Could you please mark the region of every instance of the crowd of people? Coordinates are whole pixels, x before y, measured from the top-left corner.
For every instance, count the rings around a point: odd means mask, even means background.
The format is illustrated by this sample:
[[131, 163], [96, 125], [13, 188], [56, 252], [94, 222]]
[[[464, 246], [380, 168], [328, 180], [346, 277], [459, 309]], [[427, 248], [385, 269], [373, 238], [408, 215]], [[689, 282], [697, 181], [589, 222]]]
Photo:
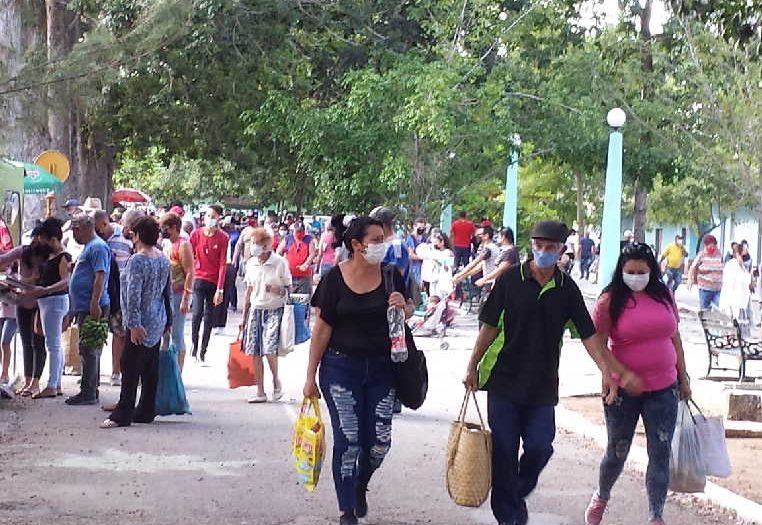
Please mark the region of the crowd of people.
[[[625, 462], [638, 419], [642, 417], [648, 442], [649, 467], [646, 483], [650, 525], [662, 525], [669, 475], [669, 449], [679, 400], [691, 397], [674, 298], [687, 254], [679, 237], [658, 258], [648, 245], [625, 240], [612, 278], [590, 315], [570, 269], [579, 257], [580, 277], [587, 280], [598, 249], [588, 233], [581, 237], [558, 221], [539, 221], [531, 231], [531, 255], [521, 258], [511, 228], [496, 229], [487, 218], [475, 224], [462, 212], [448, 233], [417, 217], [400, 233], [395, 210], [381, 205], [363, 216], [337, 215], [325, 220], [268, 214], [226, 215], [218, 205], [207, 206], [200, 217], [192, 217], [178, 201], [153, 216], [133, 208], [115, 217], [102, 210], [70, 201], [67, 222], [51, 217], [34, 227], [29, 245], [7, 249], [0, 257], [0, 266], [21, 283], [18, 300], [0, 309], [0, 339], [4, 350], [18, 327], [23, 348], [25, 381], [15, 393], [36, 399], [63, 396], [61, 378], [64, 366], [62, 339], [70, 324], [80, 328], [81, 390], [65, 400], [68, 405], [95, 405], [99, 399], [101, 341], [85, 336], [87, 323], [106, 323], [112, 334], [113, 384], [121, 387], [118, 404], [103, 406], [110, 414], [100, 425], [106, 429], [154, 421], [159, 353], [173, 346], [182, 369], [186, 358], [185, 323], [191, 317], [191, 357], [201, 366], [207, 361], [214, 329], [225, 325], [228, 311], [238, 309], [237, 280], [245, 284], [240, 331], [243, 351], [253, 359], [257, 388], [249, 403], [277, 402], [284, 394], [277, 367], [285, 308], [295, 297], [305, 296], [315, 310], [303, 395], [325, 398], [333, 429], [333, 477], [342, 525], [354, 525], [368, 513], [367, 488], [390, 449], [393, 414], [398, 404], [392, 363], [389, 308], [396, 308], [410, 321], [423, 304], [427, 315], [468, 287], [479, 290], [479, 331], [464, 378], [467, 389], [486, 389], [492, 440], [492, 510], [499, 524], [526, 525], [528, 518], [526, 501], [553, 453], [561, 341], [568, 322], [573, 322], [588, 353], [601, 371], [609, 443], [600, 465], [599, 484], [585, 512], [586, 525], [599, 525]], [[709, 234], [688, 275], [688, 282], [698, 284], [702, 306], [727, 305], [740, 315], [749, 302], [734, 292], [751, 284], [748, 250], [740, 243], [726, 262]], [[480, 383], [480, 365], [488, 354], [493, 358], [484, 383]], [[265, 391], [265, 360], [272, 375], [272, 392]], [[44, 388], [39, 384], [46, 359], [50, 373]], [[504, 344], [492, 345], [502, 329]], [[2, 379], [9, 380], [4, 358]]]

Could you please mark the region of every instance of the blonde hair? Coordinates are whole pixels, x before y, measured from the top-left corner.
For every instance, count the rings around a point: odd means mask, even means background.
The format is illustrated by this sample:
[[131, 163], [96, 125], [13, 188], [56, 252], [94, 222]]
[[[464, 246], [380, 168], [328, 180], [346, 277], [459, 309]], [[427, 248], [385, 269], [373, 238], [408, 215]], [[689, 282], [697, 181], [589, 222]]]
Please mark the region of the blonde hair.
[[255, 228], [252, 234], [252, 239], [254, 243], [259, 244], [266, 240], [273, 241], [273, 236], [267, 229], [263, 228]]

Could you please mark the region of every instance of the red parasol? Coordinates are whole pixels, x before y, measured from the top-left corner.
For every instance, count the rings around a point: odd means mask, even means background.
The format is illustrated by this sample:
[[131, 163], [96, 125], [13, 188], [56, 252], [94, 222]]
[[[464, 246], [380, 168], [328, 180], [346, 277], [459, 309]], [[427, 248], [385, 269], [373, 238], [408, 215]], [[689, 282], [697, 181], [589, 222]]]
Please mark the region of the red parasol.
[[115, 190], [112, 194], [112, 201], [114, 204], [123, 203], [148, 203], [152, 200], [147, 194], [139, 190], [130, 188], [123, 188]]

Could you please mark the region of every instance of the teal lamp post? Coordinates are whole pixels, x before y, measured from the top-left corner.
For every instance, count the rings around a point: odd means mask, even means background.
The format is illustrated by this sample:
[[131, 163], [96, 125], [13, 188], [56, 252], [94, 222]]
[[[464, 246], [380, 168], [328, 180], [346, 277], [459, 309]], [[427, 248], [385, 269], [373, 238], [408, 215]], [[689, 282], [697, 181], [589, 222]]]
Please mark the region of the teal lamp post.
[[519, 134], [513, 134], [510, 139], [510, 157], [506, 175], [505, 199], [502, 223], [503, 227], [510, 227], [514, 233], [514, 235], [518, 235], [517, 224], [518, 186], [518, 177], [519, 149], [522, 141]]
[[600, 291], [609, 284], [616, 266], [620, 251], [622, 192], [622, 167], [623, 137], [620, 130], [626, 121], [626, 114], [621, 108], [614, 108], [607, 114], [607, 121], [611, 129], [609, 140], [602, 227], [600, 260], [597, 280]]

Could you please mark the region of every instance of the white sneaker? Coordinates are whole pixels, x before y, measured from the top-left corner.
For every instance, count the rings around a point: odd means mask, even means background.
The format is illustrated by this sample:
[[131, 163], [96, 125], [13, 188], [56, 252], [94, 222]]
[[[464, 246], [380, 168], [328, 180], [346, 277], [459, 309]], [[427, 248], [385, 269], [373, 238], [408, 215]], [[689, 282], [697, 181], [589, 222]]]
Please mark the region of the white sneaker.
[[121, 374], [112, 374], [110, 380], [110, 385], [113, 386], [121, 386]]
[[13, 390], [8, 384], [2, 383], [0, 385], [0, 397], [3, 398], [8, 399], [12, 399], [14, 398], [14, 394]]
[[269, 400], [268, 399], [267, 396], [263, 394], [264, 395], [256, 395], [248, 399], [248, 403], [254, 404], [265, 403]]

